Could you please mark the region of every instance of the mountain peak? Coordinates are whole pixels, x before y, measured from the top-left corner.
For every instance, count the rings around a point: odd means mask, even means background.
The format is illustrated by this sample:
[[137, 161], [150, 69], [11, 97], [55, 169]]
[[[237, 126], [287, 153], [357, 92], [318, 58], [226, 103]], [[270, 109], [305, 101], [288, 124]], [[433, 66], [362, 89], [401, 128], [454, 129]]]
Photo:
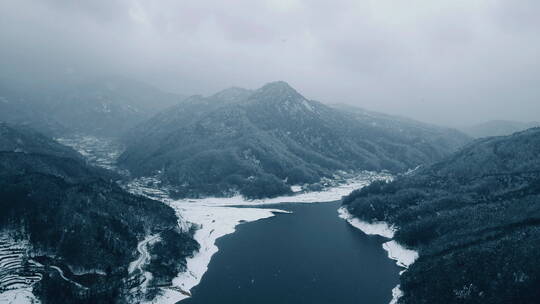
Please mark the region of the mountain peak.
[[211, 96], [212, 99], [218, 100], [226, 102], [235, 102], [243, 100], [250, 96], [253, 92], [253, 91], [246, 89], [238, 87], [231, 87], [218, 92]]
[[296, 101], [305, 100], [305, 98], [286, 82], [282, 81], [274, 81], [266, 84], [262, 87], [256, 90], [253, 94], [250, 99], [255, 99], [263, 101], [273, 102]]
[[266, 84], [258, 90], [265, 91], [278, 91], [285, 92], [290, 91], [294, 92], [298, 94], [298, 92], [286, 82], [284, 81], [273, 81], [275, 82], [270, 82]]

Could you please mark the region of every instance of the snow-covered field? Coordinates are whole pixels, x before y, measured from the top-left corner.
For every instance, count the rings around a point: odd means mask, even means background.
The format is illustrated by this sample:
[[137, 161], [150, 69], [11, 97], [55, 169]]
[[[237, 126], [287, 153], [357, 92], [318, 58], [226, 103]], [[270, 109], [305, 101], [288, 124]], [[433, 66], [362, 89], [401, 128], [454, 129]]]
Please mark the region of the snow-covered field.
[[40, 303], [32, 293], [34, 283], [38, 282], [42, 277], [41, 273], [33, 271], [37, 264], [30, 261], [28, 267], [24, 267], [28, 257], [27, 253], [29, 246], [28, 242], [13, 239], [6, 233], [0, 234], [0, 304], [9, 304], [7, 303], [19, 304]]
[[[339, 217], [343, 218], [354, 227], [369, 235], [378, 235], [392, 240], [396, 231], [396, 227], [388, 225], [386, 222], [377, 222], [371, 223], [363, 221], [351, 215], [345, 207], [338, 208]], [[418, 257], [418, 252], [406, 248], [402, 246], [394, 240], [383, 243], [382, 247], [387, 252], [390, 259], [395, 260], [398, 266], [405, 268], [400, 274], [401, 275], [409, 266], [413, 264]], [[402, 295], [402, 292], [398, 284], [392, 291], [392, 295], [393, 297], [390, 304], [396, 304], [398, 300]]]

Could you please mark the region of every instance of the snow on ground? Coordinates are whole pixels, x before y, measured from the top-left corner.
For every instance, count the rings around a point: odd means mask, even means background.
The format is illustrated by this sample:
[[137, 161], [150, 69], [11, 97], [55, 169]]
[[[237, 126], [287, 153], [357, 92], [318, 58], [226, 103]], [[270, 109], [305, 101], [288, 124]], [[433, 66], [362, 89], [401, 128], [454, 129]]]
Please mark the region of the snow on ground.
[[302, 186], [298, 185], [295, 185], [291, 186], [291, 191], [295, 193], [301, 192], [302, 190]]
[[29, 245], [27, 241], [17, 240], [12, 239], [7, 233], [0, 234], [0, 304], [9, 304], [7, 303], [19, 304], [40, 303], [32, 292], [34, 283], [42, 279], [41, 273], [35, 272], [36, 263], [29, 262], [29, 267], [25, 267]]
[[412, 264], [413, 264], [418, 257], [418, 252], [405, 248], [395, 241], [391, 240], [383, 244], [383, 249], [387, 251], [389, 258], [395, 260], [398, 265], [402, 267], [407, 268]]
[[[390, 174], [364, 171], [354, 178], [349, 179], [338, 185], [326, 188], [320, 191], [304, 192], [298, 192], [289, 196], [281, 196], [272, 198], [249, 200], [239, 195], [231, 197], [211, 197], [196, 199], [186, 199], [180, 200], [177, 202], [202, 204], [208, 206], [253, 206], [286, 203], [300, 203], [329, 202], [339, 200], [344, 196], [349, 194], [354, 190], [361, 188], [376, 180], [389, 180], [393, 177]], [[170, 200], [166, 192], [167, 188], [160, 188], [160, 182], [158, 178], [154, 177], [145, 177], [135, 179], [126, 185], [126, 189], [130, 192], [163, 201]], [[299, 190], [297, 186], [293, 186], [295, 190]]]
[[397, 304], [400, 297], [402, 297], [403, 293], [401, 289], [399, 283], [397, 286], [392, 289], [392, 299], [389, 304]]
[[37, 299], [32, 292], [32, 288], [28, 287], [29, 288], [22, 288], [18, 289], [10, 290], [0, 293], [0, 304], [36, 304], [41, 302]]
[[[393, 238], [396, 231], [396, 227], [388, 225], [386, 222], [378, 222], [370, 223], [359, 219], [350, 214], [346, 207], [342, 207], [338, 209], [339, 218], [340, 217], [344, 219], [354, 227], [369, 235], [378, 235], [389, 239]], [[401, 267], [406, 268], [399, 273], [401, 275], [409, 266], [413, 264], [418, 257], [418, 252], [406, 248], [402, 246], [394, 240], [383, 243], [382, 247], [387, 253], [389, 258], [396, 261], [396, 264]], [[392, 295], [393, 297], [390, 304], [396, 304], [398, 300], [402, 295], [402, 292], [398, 284], [392, 291]]]
[[[395, 227], [389, 225], [385, 222], [377, 222], [371, 223], [362, 221], [350, 214], [344, 206], [338, 209], [339, 217], [343, 218], [353, 226], [368, 235], [378, 235], [389, 239], [393, 238], [396, 231]], [[407, 268], [418, 258], [418, 254], [416, 251], [408, 249], [402, 246], [394, 240], [383, 243], [383, 250], [387, 251], [389, 259], [395, 260], [397, 265], [401, 267]]]
[[197, 224], [199, 228], [195, 233], [194, 238], [200, 245], [199, 251], [192, 257], [187, 259], [187, 268], [186, 272], [180, 273], [173, 281], [173, 286], [179, 288], [179, 290], [167, 289], [162, 297], [156, 298], [154, 302], [166, 304], [171, 303], [175, 303], [189, 296], [189, 291], [195, 286], [199, 284], [204, 274], [207, 270], [212, 256], [219, 250], [215, 244], [216, 240], [225, 235], [235, 232], [235, 227], [244, 222], [251, 222], [266, 218], [272, 217], [276, 213], [288, 213], [287, 211], [276, 209], [248, 208], [217, 206], [199, 206], [198, 203], [191, 204], [180, 201], [169, 203], [178, 213], [182, 214], [183, 218], [189, 222]]
[[113, 139], [103, 138], [86, 135], [75, 135], [70, 137], [56, 138], [56, 141], [72, 148], [81, 154], [90, 164], [121, 173], [126, 173], [116, 167], [116, 161], [122, 152], [123, 151], [123, 147]]
[[389, 239], [393, 238], [396, 230], [394, 226], [390, 226], [385, 222], [380, 222], [369, 223], [361, 220], [355, 217], [351, 214], [349, 212], [345, 207], [338, 208], [339, 217], [345, 219], [350, 224], [354, 227], [360, 230], [368, 235], [378, 235]]
[[153, 279], [152, 273], [144, 270], [143, 267], [149, 263], [151, 257], [148, 251], [148, 246], [160, 241], [160, 237], [159, 233], [154, 235], [149, 235], [138, 244], [137, 249], [139, 255], [137, 259], [131, 262], [128, 268], [128, 273], [133, 274], [136, 270], [143, 275], [144, 279], [143, 283], [138, 287], [144, 292], [146, 292], [149, 282]]

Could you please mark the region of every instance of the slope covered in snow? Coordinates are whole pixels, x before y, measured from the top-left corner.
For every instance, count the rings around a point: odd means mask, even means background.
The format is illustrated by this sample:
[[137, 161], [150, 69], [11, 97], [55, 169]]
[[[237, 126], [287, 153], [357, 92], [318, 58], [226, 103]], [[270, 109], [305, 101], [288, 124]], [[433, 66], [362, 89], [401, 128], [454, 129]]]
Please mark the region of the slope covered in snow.
[[30, 304], [39, 302], [32, 292], [34, 284], [42, 279], [42, 273], [38, 263], [28, 259], [28, 252], [30, 245], [27, 241], [21, 240], [16, 240], [10, 236], [6, 231], [0, 234], [0, 304], [7, 304], [11, 303], [18, 304]]

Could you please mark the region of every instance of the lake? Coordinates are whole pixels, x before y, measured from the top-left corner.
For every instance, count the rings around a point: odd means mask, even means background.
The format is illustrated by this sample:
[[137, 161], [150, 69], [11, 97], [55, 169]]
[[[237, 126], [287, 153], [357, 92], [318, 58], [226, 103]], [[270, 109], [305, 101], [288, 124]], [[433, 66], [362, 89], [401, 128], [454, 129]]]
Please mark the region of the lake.
[[391, 291], [399, 282], [399, 267], [387, 255], [380, 245], [385, 241], [381, 237], [367, 236], [338, 217], [337, 211], [341, 202], [332, 203], [288, 204], [273, 205], [268, 207], [292, 211], [292, 214], [278, 214], [274, 217], [239, 225], [236, 232], [217, 239], [218, 252], [214, 255], [200, 284], [191, 290], [193, 296], [181, 302], [186, 304], [233, 303], [311, 303], [370, 304], [389, 303], [392, 297]]

